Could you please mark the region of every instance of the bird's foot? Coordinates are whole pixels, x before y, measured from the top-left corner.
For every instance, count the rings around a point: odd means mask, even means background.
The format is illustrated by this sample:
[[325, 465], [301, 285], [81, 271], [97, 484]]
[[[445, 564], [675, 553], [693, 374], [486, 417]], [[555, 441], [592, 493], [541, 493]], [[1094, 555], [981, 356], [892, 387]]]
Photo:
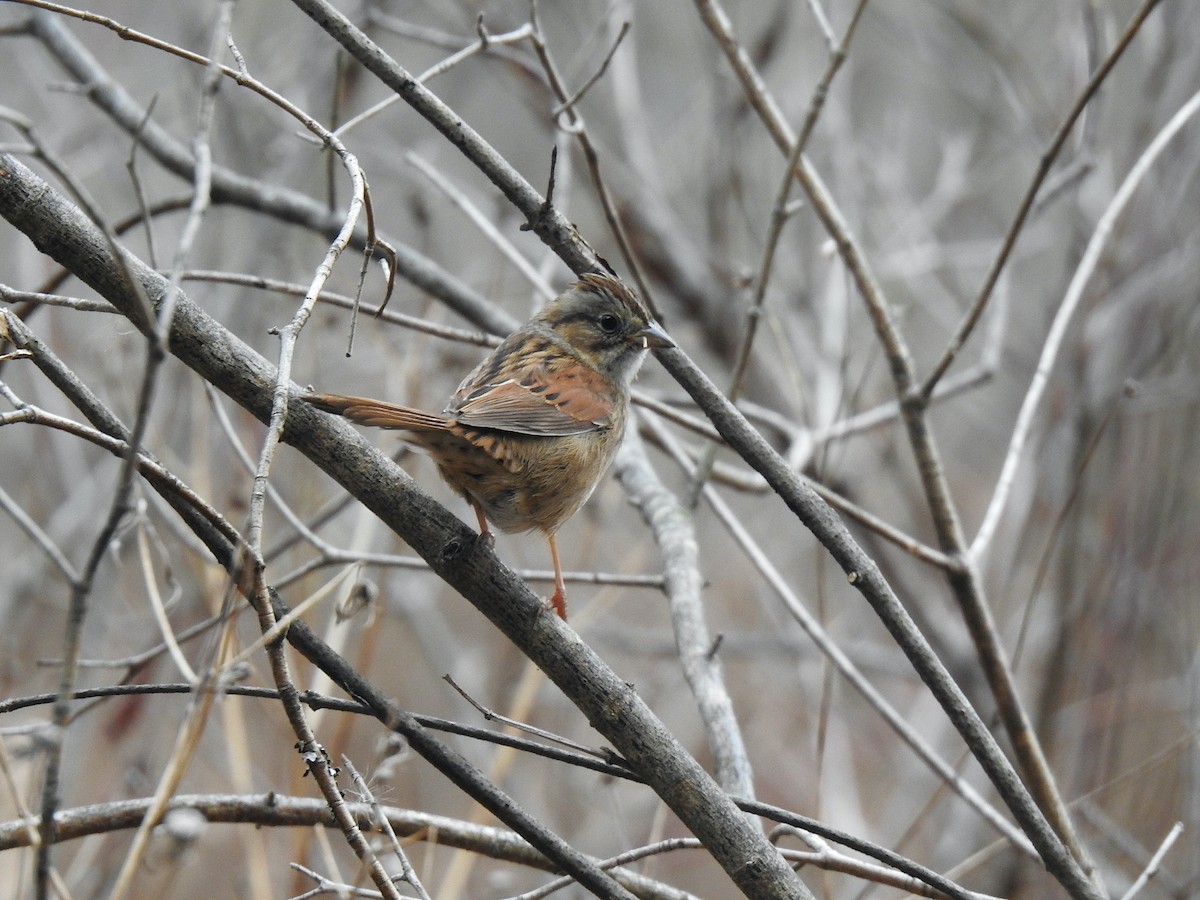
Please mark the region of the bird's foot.
[[560, 589], [556, 589], [555, 593], [544, 601], [548, 609], [554, 611], [563, 621], [567, 620], [565, 592]]

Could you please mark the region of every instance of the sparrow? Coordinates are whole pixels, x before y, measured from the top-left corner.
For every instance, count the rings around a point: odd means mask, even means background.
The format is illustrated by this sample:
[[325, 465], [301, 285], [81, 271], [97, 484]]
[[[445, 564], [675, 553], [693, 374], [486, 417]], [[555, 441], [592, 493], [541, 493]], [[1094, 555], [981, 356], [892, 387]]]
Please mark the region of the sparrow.
[[584, 505], [613, 459], [629, 417], [631, 383], [650, 349], [673, 348], [675, 344], [631, 290], [615, 278], [587, 273], [510, 336], [464, 378], [440, 414], [373, 399], [332, 394], [305, 394], [301, 398], [325, 411], [336, 413], [358, 424], [405, 431], [405, 440], [430, 454], [444, 480], [473, 507], [483, 539], [494, 540], [488, 523], [505, 532], [539, 531], [547, 538], [556, 584], [548, 606], [566, 620], [566, 596], [556, 538], [557, 530]]

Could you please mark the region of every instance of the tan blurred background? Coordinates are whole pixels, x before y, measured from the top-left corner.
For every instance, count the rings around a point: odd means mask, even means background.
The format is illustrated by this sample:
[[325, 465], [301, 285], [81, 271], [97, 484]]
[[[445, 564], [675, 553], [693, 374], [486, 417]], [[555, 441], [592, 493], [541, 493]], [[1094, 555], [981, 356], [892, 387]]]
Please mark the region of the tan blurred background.
[[[1007, 508], [983, 564], [984, 586], [1053, 770], [1113, 894], [1128, 887], [1177, 820], [1186, 828], [1142, 898], [1198, 894], [1200, 552], [1200, 340], [1200, 123], [1190, 123], [1163, 153], [1120, 218], [1062, 344]], [[1054, 131], [1133, 13], [1135, 3], [871, 2], [809, 143], [809, 155], [878, 276], [923, 374], [933, 365], [980, 286]], [[573, 89], [597, 71], [623, 20], [632, 26], [605, 74], [578, 106], [669, 331], [720, 386], [728, 385], [784, 162], [692, 5], [588, 2], [539, 6], [548, 46]], [[993, 842], [996, 832], [950, 795], [821, 656], [705, 503], [695, 509], [707, 615], [763, 800], [816, 817], [947, 872]], [[950, 373], [981, 376], [937, 405], [932, 421], [968, 539], [978, 530], [1048, 330], [1095, 225], [1140, 153], [1200, 84], [1193, 4], [1167, 2], [1154, 12], [1067, 140], [978, 329]], [[895, 399], [887, 365], [856, 289], [807, 205], [786, 225], [746, 381], [745, 400], [767, 437], [817, 479], [918, 540], [934, 540], [905, 432], [894, 419], [804, 448], [809, 438]], [[363, 565], [307, 619], [408, 710], [486, 724], [441, 678], [448, 673], [484, 705], [586, 743], [600, 742], [584, 720], [475, 610], [430, 574], [406, 567]], [[554, 289], [571, 277], [491, 185], [413, 111], [398, 103], [345, 135], [368, 177], [379, 231], [425, 255], [520, 320], [542, 301], [524, 276], [409, 158], [415, 155], [465, 195]], [[777, 497], [717, 480], [718, 489], [783, 577], [871, 681], [948, 760], [959, 760], [963, 745], [861, 598]], [[593, 247], [625, 274], [576, 144], [554, 128], [550, 98], [527, 41], [466, 60], [428, 84], [542, 190], [553, 145], [561, 147], [555, 199]], [[107, 556], [90, 597], [83, 657], [117, 662], [160, 642], [145, 586], [150, 572], [179, 630], [219, 610], [225, 578], [149, 491], [138, 488], [139, 509]], [[7, 33], [0, 44], [0, 104], [27, 118], [112, 223], [136, 213], [128, 137], [70, 81], [41, 40]], [[345, 357], [349, 314], [323, 305], [303, 333], [294, 369], [297, 382], [436, 409], [483, 351], [361, 317], [352, 358]], [[550, 826], [597, 857], [682, 832], [649, 790], [459, 738], [447, 738]], [[137, 883], [138, 897], [287, 897], [312, 887], [287, 862], [326, 871], [325, 838], [309, 830], [213, 824], [177, 858], [158, 845]], [[695, 705], [683, 679], [662, 594], [653, 587], [572, 584], [572, 623], [704, 762], [709, 760]], [[11, 424], [0, 429], [0, 487], [79, 566], [110, 503], [119, 461], [65, 434]], [[255, 459], [264, 429], [174, 360], [165, 368], [145, 445], [238, 527], [244, 526], [252, 479], [219, 423], [217, 406]], [[168, 696], [108, 700], [71, 724], [64, 748], [64, 807], [149, 795], [171, 753], [185, 700]], [[385, 87], [352, 65], [335, 91], [335, 45], [288, 3], [237, 5], [232, 33], [251, 73], [321, 121], [343, 120], [388, 96]], [[68, 588], [58, 571], [9, 515], [0, 515], [0, 698], [54, 690]], [[218, 165], [344, 208], [348, 181], [278, 108], [227, 81], [218, 95], [211, 149]], [[274, 703], [229, 697], [218, 702], [181, 791], [316, 795], [290, 748], [294, 738]], [[342, 7], [413, 74], [473, 41], [477, 14], [495, 35], [529, 21], [525, 2], [344, 3]], [[729, 2], [733, 25], [795, 131], [829, 56], [808, 4]], [[206, 218], [187, 268], [249, 273], [307, 285], [327, 238], [252, 210], [217, 204]], [[118, 316], [42, 307], [26, 321], [123, 420], [131, 422], [143, 357], [141, 338]], [[185, 146], [194, 136], [202, 70], [90, 24], [63, 19], [66, 29]], [[986, 720], [994, 709], [942, 573], [856, 525], [855, 530]], [[349, 753], [386, 804], [491, 821], [419, 758], [406, 755], [378, 773], [382, 732], [374, 720], [321, 713], [315, 727], [334, 754]], [[611, 476], [559, 538], [569, 571], [660, 575], [660, 552]], [[543, 874], [418, 843], [411, 858], [434, 897], [507, 897], [544, 883]], [[258, 289], [189, 281], [187, 295], [270, 359], [298, 300]], [[94, 11], [198, 53], [210, 46], [216, 5], [104, 2]], [[54, 857], [75, 897], [105, 897], [130, 840], [123, 830], [62, 845]], [[1039, 867], [1003, 848], [959, 877], [971, 889], [1007, 897], [1057, 896]], [[305, 521], [342, 493], [311, 465], [286, 448], [274, 464], [272, 488]], [[14, 787], [0, 789], [0, 820], [39, 806], [40, 752], [27, 733], [2, 731]], [[318, 529], [339, 549], [412, 556], [405, 546], [354, 503]], [[684, 850], [644, 863], [643, 872], [702, 897], [735, 896], [709, 859]], [[347, 568], [339, 564], [292, 578], [317, 552], [303, 539], [270, 556], [267, 573], [293, 607]], [[0, 225], [0, 283], [34, 291], [55, 267], [5, 222]], [[24, 401], [76, 416], [34, 367], [8, 361], [0, 376]], [[401, 281], [389, 308], [438, 323], [470, 327], [435, 298]], [[139, 151], [135, 166], [149, 203], [188, 195], [190, 187]], [[535, 536], [499, 537], [498, 552], [514, 568], [547, 570], [546, 546]], [[407, 455], [402, 465], [466, 522], [473, 519], [424, 459]], [[338, 624], [333, 604], [357, 580], [379, 592], [371, 610]], [[169, 266], [184, 216], [172, 212], [152, 222], [157, 265]], [[862, 880], [804, 870], [818, 897], [863, 897]], [[31, 851], [0, 853], [0, 882], [31, 891]], [[638, 386], [687, 410], [682, 390], [651, 360]], [[664, 481], [685, 496], [689, 479], [651, 442], [651, 458]], [[164, 655], [132, 677], [141, 682], [180, 682], [179, 669]], [[270, 506], [266, 548], [291, 543], [295, 529]], [[361, 257], [347, 254], [330, 286], [353, 295]], [[106, 686], [130, 675], [121, 665], [84, 670], [84, 683]], [[46, 707], [0, 717], [0, 730], [44, 721]], [[842, 1], [824, 9], [840, 35], [852, 9]], [[324, 691], [330, 685], [297, 661], [297, 683]], [[349, 879], [354, 864], [336, 833], [330, 851]], [[0, 26], [14, 26], [33, 11], [4, 3]], [[135, 254], [150, 256], [144, 228], [122, 238]], [[375, 305], [384, 289], [373, 269], [363, 295]], [[203, 637], [183, 647], [194, 666], [206, 651]], [[270, 683], [260, 654], [247, 680]], [[24, 139], [6, 124], [0, 142], [10, 149]], [[967, 763], [968, 780], [989, 793], [979, 769]], [[243, 616], [240, 640], [253, 641], [256, 623]], [[59, 293], [93, 296], [70, 278]], [[749, 473], [729, 452], [717, 461]]]

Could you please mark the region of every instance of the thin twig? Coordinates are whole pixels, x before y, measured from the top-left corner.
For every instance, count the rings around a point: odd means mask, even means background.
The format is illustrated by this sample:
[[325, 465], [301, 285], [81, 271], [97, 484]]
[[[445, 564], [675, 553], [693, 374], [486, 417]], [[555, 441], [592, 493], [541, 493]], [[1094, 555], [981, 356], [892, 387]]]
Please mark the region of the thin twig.
[[1143, 890], [1146, 886], [1157, 874], [1163, 860], [1185, 828], [1182, 822], [1176, 822], [1139, 876], [1121, 898], [1121, 900], [1130, 900]]
[[[802, 156], [795, 171], [816, 215], [832, 239], [863, 300], [878, 341], [885, 354], [926, 499], [942, 551], [963, 559], [964, 565], [946, 572], [989, 686], [1014, 747], [1017, 762], [1039, 809], [1024, 825], [1054, 873], [1075, 897], [1097, 897], [1100, 888], [1094, 881], [1096, 870], [1078, 836], [1016, 685], [980, 576], [972, 561], [928, 414], [928, 398], [916, 390], [918, 379], [912, 353], [899, 328], [895, 314], [846, 219], [812, 165]], [[791, 132], [747, 52], [739, 43], [719, 0], [694, 0], [701, 16], [733, 67], [750, 102], [782, 153], [791, 148]], [[1042, 818], [1054, 834], [1044, 834]], [[853, 582], [859, 573], [849, 572]], [[933, 672], [921, 676], [928, 681]]]
[[0, 283], [0, 301], [8, 303], [22, 303], [67, 308], [81, 312], [98, 312], [112, 314], [119, 314], [118, 310], [106, 301], [80, 298], [34, 291], [21, 291]]
[[976, 565], [987, 551], [1005, 508], [1042, 398], [1071, 321], [1117, 221], [1128, 202], [1164, 149], [1200, 107], [1200, 91], [1187, 101], [1155, 136], [1135, 162], [1099, 219], [1052, 323], [1031, 382], [1020, 409], [996, 486], [980, 527], [968, 550]]
[[[841, 41], [831, 48], [829, 62], [815, 89], [799, 134], [787, 156], [771, 212], [751, 301], [745, 315], [742, 337], [735, 356], [727, 395], [732, 402], [736, 402], [742, 391], [756, 336], [764, 313], [767, 293], [778, 247], [786, 225], [795, 211], [790, 199], [792, 188], [796, 180], [796, 171], [826, 99], [830, 85], [847, 57], [849, 47], [868, 0], [859, 0]], [[709, 477], [716, 455], [716, 446], [710, 446], [697, 467], [691, 490], [693, 503], [702, 485]], [[826, 28], [829, 24], [820, 18]]]
[[[791, 616], [836, 669], [928, 767], [983, 818], [1016, 846], [1029, 854], [1035, 853], [1027, 839], [946, 762], [883, 696], [832, 638], [819, 621], [807, 608], [711, 484], [706, 484], [702, 491], [702, 495], [743, 552], [782, 601]], [[651, 415], [649, 425], [689, 478], [694, 467], [669, 432], [658, 426]]]
[[[575, 137], [584, 155], [592, 181], [610, 231], [616, 241], [623, 260], [648, 308], [658, 317], [656, 306], [623, 224], [615, 201], [602, 176], [599, 155], [588, 133], [584, 118], [568, 95], [564, 82], [558, 71], [537, 18], [537, 7], [535, 3], [532, 7], [533, 36], [532, 40], [535, 51], [551, 89], [566, 117], [565, 131]], [[552, 210], [549, 190], [543, 209]], [[609, 64], [607, 58], [598, 75], [602, 74]], [[619, 37], [612, 47], [614, 54], [620, 42]], [[589, 264], [595, 267], [596, 261], [593, 254]]]
[[921, 396], [928, 398], [939, 381], [944, 375], [969, 337], [987, 305], [992, 293], [1024, 227], [1039, 192], [1061, 150], [1079, 118], [1137, 34], [1159, 0], [1144, 0], [1110, 53], [1086, 84], [1041, 157], [1037, 171], [1027, 189], [1017, 213], [985, 278], [979, 294], [947, 345], [942, 357], [933, 367], [918, 391]]
[[[495, 46], [517, 43], [530, 37], [532, 33], [532, 27], [528, 23], [510, 32], [498, 35], [492, 35], [483, 27], [483, 14], [480, 12], [478, 20], [479, 37], [472, 43], [452, 54], [416, 77], [417, 82], [423, 84], [444, 73], [472, 56], [487, 52]], [[354, 128], [377, 115], [402, 99], [399, 95], [391, 95], [352, 117], [333, 131], [336, 136], [342, 137]]]
[[4, 489], [0, 483], [0, 507], [6, 511], [26, 534], [43, 552], [69, 583], [73, 585], [79, 582], [80, 576], [71, 562], [49, 536]]
[[[159, 367], [165, 355], [153, 334], [146, 344], [146, 357], [138, 393], [137, 415], [128, 445], [128, 453], [118, 473], [113, 497], [106, 517], [102, 520], [80, 578], [72, 586], [64, 632], [64, 664], [60, 673], [60, 692], [64, 697], [73, 689], [78, 673], [77, 664], [90, 593], [98, 570], [129, 508], [136, 456], [147, 428]], [[47, 896], [50, 885], [52, 836], [62, 757], [62, 732], [71, 711], [65, 701], [55, 706], [46, 744], [41, 813], [43, 840], [37, 851], [35, 890], [39, 900]], [[61, 161], [43, 145], [30, 123], [22, 116], [0, 108], [0, 115], [20, 131], [30, 144], [34, 152], [68, 187], [95, 223], [99, 225], [109, 250], [117, 260], [126, 285], [135, 285], [117, 248], [112, 231], [84, 188]], [[135, 317], [143, 322], [151, 322], [150, 303], [143, 290], [132, 288], [137, 301]]]
[[[781, 850], [786, 858], [798, 865], [812, 865], [826, 870], [853, 875], [867, 882], [885, 885], [922, 897], [943, 898], [946, 894], [914, 877], [877, 864], [868, 863], [835, 850], [827, 841], [802, 829], [789, 825], [779, 825], [771, 830], [770, 837], [774, 842], [785, 836], [794, 836], [809, 846], [809, 851]], [[965, 890], [962, 895], [969, 900], [1001, 900], [995, 897]]]
[[612, 59], [629, 31], [631, 24], [628, 20], [622, 24], [616, 37], [595, 73], [590, 77], [568, 98], [562, 101], [552, 111], [552, 115], [556, 118], [564, 112], [571, 110], [577, 105], [590, 89], [605, 73]]
[[[500, 342], [500, 338], [478, 331], [472, 331], [439, 324], [413, 316], [381, 309], [376, 317], [385, 322], [451, 341], [483, 347], [496, 347]], [[304, 297], [310, 286], [259, 275], [209, 270], [190, 270], [183, 274], [184, 280], [190, 280], [246, 286], [287, 295]], [[354, 309], [355, 298], [323, 288], [317, 295], [317, 301], [348, 310]], [[113, 309], [110, 303], [105, 311]], [[0, 298], [4, 289], [0, 285]]]
[[166, 647], [171, 658], [185, 679], [192, 684], [198, 684], [200, 679], [182, 652], [166, 611], [166, 604], [163, 600], [157, 584], [147, 533], [147, 524], [143, 513], [139, 514], [136, 532], [138, 549], [142, 567], [144, 581], [150, 601], [150, 606]]
[[436, 169], [415, 153], [409, 152], [405, 156], [406, 161], [414, 167], [448, 198], [451, 204], [463, 212], [479, 232], [501, 252], [538, 292], [544, 300], [553, 299], [557, 292], [546, 282], [530, 263], [500, 231], [488, 216], [483, 213], [471, 200]]
[[343, 753], [342, 762], [361, 796], [368, 799], [374, 818], [387, 837], [394, 853], [401, 865], [401, 878], [412, 886], [422, 900], [431, 900], [405, 853], [393, 829], [378, 800], [370, 789], [366, 781], [354, 766], [352, 760]]
[[[193, 148], [196, 161], [193, 196], [173, 257], [171, 278], [154, 311], [154, 327], [149, 336], [146, 365], [130, 447], [128, 468], [130, 483], [134, 472], [133, 458], [138, 452], [157, 388], [159, 372], [168, 355], [168, 343], [177, 302], [181, 292], [179, 273], [186, 267], [210, 203], [212, 153], [210, 139], [220, 77], [214, 63], [207, 66], [201, 90]], [[163, 806], [181, 781], [194, 754], [212, 706], [211, 670], [196, 682], [198, 690], [180, 727], [168, 765], [160, 777], [154, 804], [137, 830], [116, 877], [110, 896], [113, 900], [121, 900], [131, 888], [148, 846], [151, 831], [159, 822]], [[218, 7], [210, 43], [215, 49], [230, 27], [233, 0], [225, 0]], [[179, 653], [185, 674], [197, 678]], [[213, 648], [214, 657], [219, 658], [224, 642]]]
[[[128, 133], [135, 135], [154, 159], [171, 172], [192, 182], [196, 163], [190, 152], [163, 128], [146, 119], [145, 111], [87, 51], [86, 47], [67, 30], [56, 16], [37, 14], [30, 27], [54, 57], [86, 91], [86, 96]], [[296, 191], [249, 178], [219, 166], [212, 167], [213, 202], [239, 205], [330, 236], [340, 231], [344, 220], [322, 203]], [[475, 325], [494, 334], [507, 334], [516, 327], [516, 321], [450, 273], [410, 247], [395, 246], [393, 268], [420, 289], [427, 291]], [[68, 274], [63, 269], [41, 289], [50, 291]], [[155, 209], [167, 210], [181, 208], [176, 200], [157, 205]], [[135, 224], [142, 220], [139, 215], [128, 221]]]
[[[600, 866], [606, 870], [651, 857], [680, 850], [695, 849], [703, 849], [703, 844], [695, 838], [671, 838], [633, 849], [600, 861]], [[575, 884], [574, 880], [566, 877], [553, 880], [537, 889], [508, 898], [508, 900], [540, 900]], [[691, 894], [679, 892], [676, 900], [700, 900]]]
[[445, 674], [443, 678], [453, 689], [488, 721], [496, 721], [509, 727], [544, 739], [579, 752], [605, 760], [610, 760], [616, 755], [611, 749], [597, 749], [496, 712], [480, 703], [455, 681], [451, 675]]

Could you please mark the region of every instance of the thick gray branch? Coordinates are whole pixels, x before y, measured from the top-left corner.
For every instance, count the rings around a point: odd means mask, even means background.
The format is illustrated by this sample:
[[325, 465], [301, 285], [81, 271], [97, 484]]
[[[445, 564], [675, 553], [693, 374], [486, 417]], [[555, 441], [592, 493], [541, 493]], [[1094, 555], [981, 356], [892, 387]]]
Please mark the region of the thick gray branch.
[[[811, 898], [791, 867], [651, 711], [632, 688], [611, 669], [512, 572], [462, 522], [418, 489], [407, 475], [345, 423], [293, 400], [284, 438], [365, 504], [430, 564], [431, 568], [484, 614], [556, 683], [701, 841], [747, 896], [769, 898]], [[77, 208], [11, 156], [0, 156], [0, 214], [123, 312], [133, 310], [133, 300], [99, 230]], [[181, 294], [172, 323], [169, 348], [173, 354], [264, 422], [269, 420], [275, 367]], [[126, 252], [126, 265], [156, 303], [166, 290], [166, 280]]]

